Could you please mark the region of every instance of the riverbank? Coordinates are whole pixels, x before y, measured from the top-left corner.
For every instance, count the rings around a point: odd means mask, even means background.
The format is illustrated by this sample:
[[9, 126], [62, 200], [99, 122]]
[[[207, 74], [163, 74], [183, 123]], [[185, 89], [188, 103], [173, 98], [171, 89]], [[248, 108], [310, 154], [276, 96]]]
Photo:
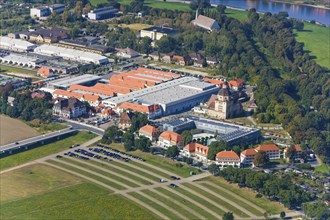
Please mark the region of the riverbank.
[[272, 2], [285, 3], [295, 5], [299, 5], [311, 7], [323, 9], [330, 10], [330, 7], [323, 5], [316, 5], [304, 3], [304, 1], [300, 2], [302, 3], [297, 2], [293, 2], [284, 0], [269, 0]]

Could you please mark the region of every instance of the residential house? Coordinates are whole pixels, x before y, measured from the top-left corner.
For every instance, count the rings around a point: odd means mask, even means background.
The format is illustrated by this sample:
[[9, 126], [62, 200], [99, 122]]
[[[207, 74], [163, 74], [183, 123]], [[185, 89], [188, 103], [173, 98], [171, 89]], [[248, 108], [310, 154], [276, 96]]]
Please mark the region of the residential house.
[[67, 99], [73, 97], [71, 98], [76, 98], [80, 100], [80, 101], [84, 101], [88, 102], [91, 106], [97, 106], [101, 103], [102, 99], [100, 96], [86, 93], [87, 94], [84, 94], [76, 92], [68, 91], [60, 89], [57, 89], [52, 93], [54, 99], [55, 98], [63, 98]]
[[42, 77], [45, 78], [49, 78], [54, 76], [55, 75], [51, 69], [46, 67], [42, 67], [37, 71], [37, 75]]
[[153, 59], [151, 60], [157, 61], [161, 61], [161, 55], [159, 51], [154, 51], [150, 54], [148, 55]]
[[[295, 150], [295, 154], [293, 158], [295, 159], [302, 158], [303, 154], [303, 151], [300, 145], [294, 145]], [[284, 158], [287, 158], [288, 157], [287, 153], [289, 149], [289, 147], [288, 147], [286, 148], [285, 148], [283, 152]]]
[[173, 58], [175, 54], [174, 52], [171, 52], [167, 54], [161, 54], [161, 61], [164, 63], [168, 63], [168, 64], [172, 63], [173, 59]]
[[152, 141], [156, 141], [159, 133], [158, 129], [150, 125], [146, 125], [144, 126], [139, 129], [139, 135], [142, 136], [149, 138]]
[[159, 138], [158, 143], [159, 146], [167, 149], [168, 148], [175, 145], [179, 148], [181, 148], [183, 143], [183, 140], [181, 135], [175, 132], [169, 131], [164, 131], [164, 132], [160, 134]]
[[220, 26], [219, 26], [218, 22], [211, 18], [207, 17], [203, 15], [199, 15], [198, 13], [198, 9], [197, 8], [195, 18], [191, 23], [194, 25], [204, 29], [208, 31], [218, 31], [220, 30]]
[[241, 151], [240, 158], [240, 162], [243, 164], [249, 165], [254, 163], [253, 162], [255, 156], [257, 152], [256, 150], [251, 148], [252, 149], [247, 149], [242, 152]]
[[[28, 40], [32, 42], [47, 43], [54, 43], [58, 42], [63, 39], [65, 39], [68, 37], [67, 32], [67, 30], [62, 28], [53, 28], [49, 29], [45, 28], [40, 28], [36, 30], [31, 32], [26, 33], [28, 36]], [[25, 34], [24, 36], [23, 34], [22, 37], [26, 38]]]
[[185, 66], [188, 65], [191, 60], [190, 56], [188, 55], [184, 56], [173, 56], [173, 62], [177, 65]]
[[201, 53], [197, 53], [196, 52], [189, 54], [189, 55], [191, 59], [192, 60], [194, 61], [194, 65], [195, 67], [199, 67], [201, 68], [205, 66], [206, 64], [206, 62], [204, 57]]
[[267, 155], [270, 160], [279, 159], [280, 159], [280, 153], [281, 153], [279, 148], [274, 144], [264, 144], [259, 146], [255, 149], [257, 152], [262, 151], [266, 152]]
[[125, 110], [129, 110], [131, 111], [143, 113], [147, 115], [148, 117], [148, 119], [154, 119], [159, 117], [162, 115], [162, 111], [160, 106], [157, 104], [152, 104], [148, 105], [136, 103], [126, 102], [124, 102], [117, 107], [117, 111], [119, 112], [123, 112]]
[[62, 99], [56, 100], [54, 105], [53, 108], [53, 114], [60, 117], [67, 118], [75, 118], [80, 117], [86, 114], [86, 105], [82, 102], [75, 98], [71, 98], [67, 99]]
[[118, 52], [117, 51], [117, 56], [124, 58], [131, 58], [138, 57], [140, 54], [134, 50], [129, 48], [124, 48], [126, 49], [123, 49]]
[[245, 80], [239, 79], [234, 79], [236, 80], [231, 80], [228, 82], [231, 89], [236, 90], [234, 91], [238, 91], [242, 89], [243, 89], [244, 81]]
[[232, 166], [235, 167], [240, 167], [240, 157], [233, 151], [222, 151], [216, 154], [216, 164], [222, 167]]
[[207, 65], [213, 66], [217, 64], [218, 62], [218, 60], [214, 57], [206, 56], [206, 61]]
[[182, 155], [186, 157], [190, 157], [195, 159], [201, 162], [208, 162], [207, 155], [208, 155], [209, 147], [203, 145], [198, 143], [190, 143], [185, 146], [182, 151]]
[[129, 128], [132, 124], [132, 120], [133, 114], [132, 112], [123, 112], [120, 114], [120, 118], [118, 126], [121, 129], [125, 129]]

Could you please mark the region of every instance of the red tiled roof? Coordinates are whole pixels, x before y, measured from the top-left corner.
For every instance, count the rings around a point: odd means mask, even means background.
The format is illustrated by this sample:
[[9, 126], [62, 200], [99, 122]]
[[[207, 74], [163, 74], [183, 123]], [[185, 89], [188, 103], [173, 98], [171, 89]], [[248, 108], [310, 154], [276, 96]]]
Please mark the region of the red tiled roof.
[[82, 94], [74, 92], [66, 91], [67, 90], [56, 89], [53, 93], [53, 95], [63, 96], [69, 98], [71, 97], [84, 100], [90, 102], [96, 102], [101, 100], [101, 97], [100, 97], [96, 95], [86, 94]]
[[249, 149], [247, 149], [241, 152], [242, 155], [255, 155], [256, 154], [256, 150], [251, 148]]
[[[209, 147], [203, 145], [198, 143], [189, 143], [191, 144], [187, 144], [184, 148], [184, 149], [189, 151], [191, 153], [195, 153], [203, 156], [207, 156], [209, 148]], [[204, 152], [206, 153], [201, 153], [200, 150], [203, 152]]]
[[94, 87], [90, 87], [74, 84], [75, 85], [71, 85], [68, 90], [71, 91], [80, 90], [93, 93], [96, 94], [104, 95], [109, 96], [115, 96], [115, 93], [113, 91], [109, 90], [102, 89]]
[[222, 151], [216, 154], [216, 158], [226, 158], [235, 159], [239, 159], [239, 156], [233, 151]]
[[220, 87], [221, 87], [224, 82], [220, 80], [216, 79], [207, 78], [203, 78], [204, 81], [217, 85]]
[[163, 138], [164, 140], [173, 141], [176, 143], [178, 143], [182, 141], [182, 136], [176, 133], [177, 132], [168, 131], [169, 130], [165, 131], [162, 134], [161, 132], [160, 138]]
[[144, 113], [148, 113], [153, 112], [159, 109], [159, 105], [156, 104], [147, 106], [145, 105], [138, 104], [136, 103], [124, 102], [117, 107], [120, 109], [130, 109], [130, 110]]
[[231, 80], [229, 81], [229, 85], [232, 86], [238, 87], [243, 85], [244, 84], [244, 80], [240, 79], [234, 79], [236, 80]]
[[265, 145], [261, 145], [256, 148], [257, 151], [261, 151], [259, 150], [266, 151], [272, 151], [279, 150], [279, 148], [274, 144], [263, 144]]
[[38, 71], [37, 74], [44, 75], [42, 76], [48, 77], [49, 77], [49, 76], [51, 73], [52, 72], [50, 68], [45, 67], [41, 67]]
[[150, 125], [146, 125], [142, 127], [139, 129], [139, 132], [141, 132], [145, 134], [147, 134], [151, 136], [155, 133], [159, 132], [158, 131], [158, 129]]

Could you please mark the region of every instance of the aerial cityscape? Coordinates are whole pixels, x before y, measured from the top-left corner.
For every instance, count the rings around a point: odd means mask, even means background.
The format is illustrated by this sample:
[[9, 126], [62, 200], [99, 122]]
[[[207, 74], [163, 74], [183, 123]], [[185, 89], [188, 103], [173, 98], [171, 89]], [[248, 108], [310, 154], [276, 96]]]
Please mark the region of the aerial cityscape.
[[330, 0], [93, 0], [0, 0], [0, 219], [125, 219], [242, 220], [273, 219], [330, 220]]

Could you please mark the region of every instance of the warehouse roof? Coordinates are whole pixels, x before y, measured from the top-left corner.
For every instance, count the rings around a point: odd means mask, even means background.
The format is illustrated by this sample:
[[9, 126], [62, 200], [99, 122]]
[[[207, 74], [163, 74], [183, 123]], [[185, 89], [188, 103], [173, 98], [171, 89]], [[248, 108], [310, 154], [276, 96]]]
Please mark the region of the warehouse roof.
[[3, 46], [13, 46], [17, 48], [24, 48], [28, 49], [27, 48], [35, 46], [36, 45], [29, 42], [23, 40], [10, 38], [9, 37], [1, 36], [0, 37], [0, 45]]
[[68, 77], [66, 77], [52, 81], [49, 82], [50, 85], [57, 87], [67, 88], [74, 84], [83, 84], [95, 81], [100, 80], [102, 77], [89, 74], [85, 74], [83, 75]]

